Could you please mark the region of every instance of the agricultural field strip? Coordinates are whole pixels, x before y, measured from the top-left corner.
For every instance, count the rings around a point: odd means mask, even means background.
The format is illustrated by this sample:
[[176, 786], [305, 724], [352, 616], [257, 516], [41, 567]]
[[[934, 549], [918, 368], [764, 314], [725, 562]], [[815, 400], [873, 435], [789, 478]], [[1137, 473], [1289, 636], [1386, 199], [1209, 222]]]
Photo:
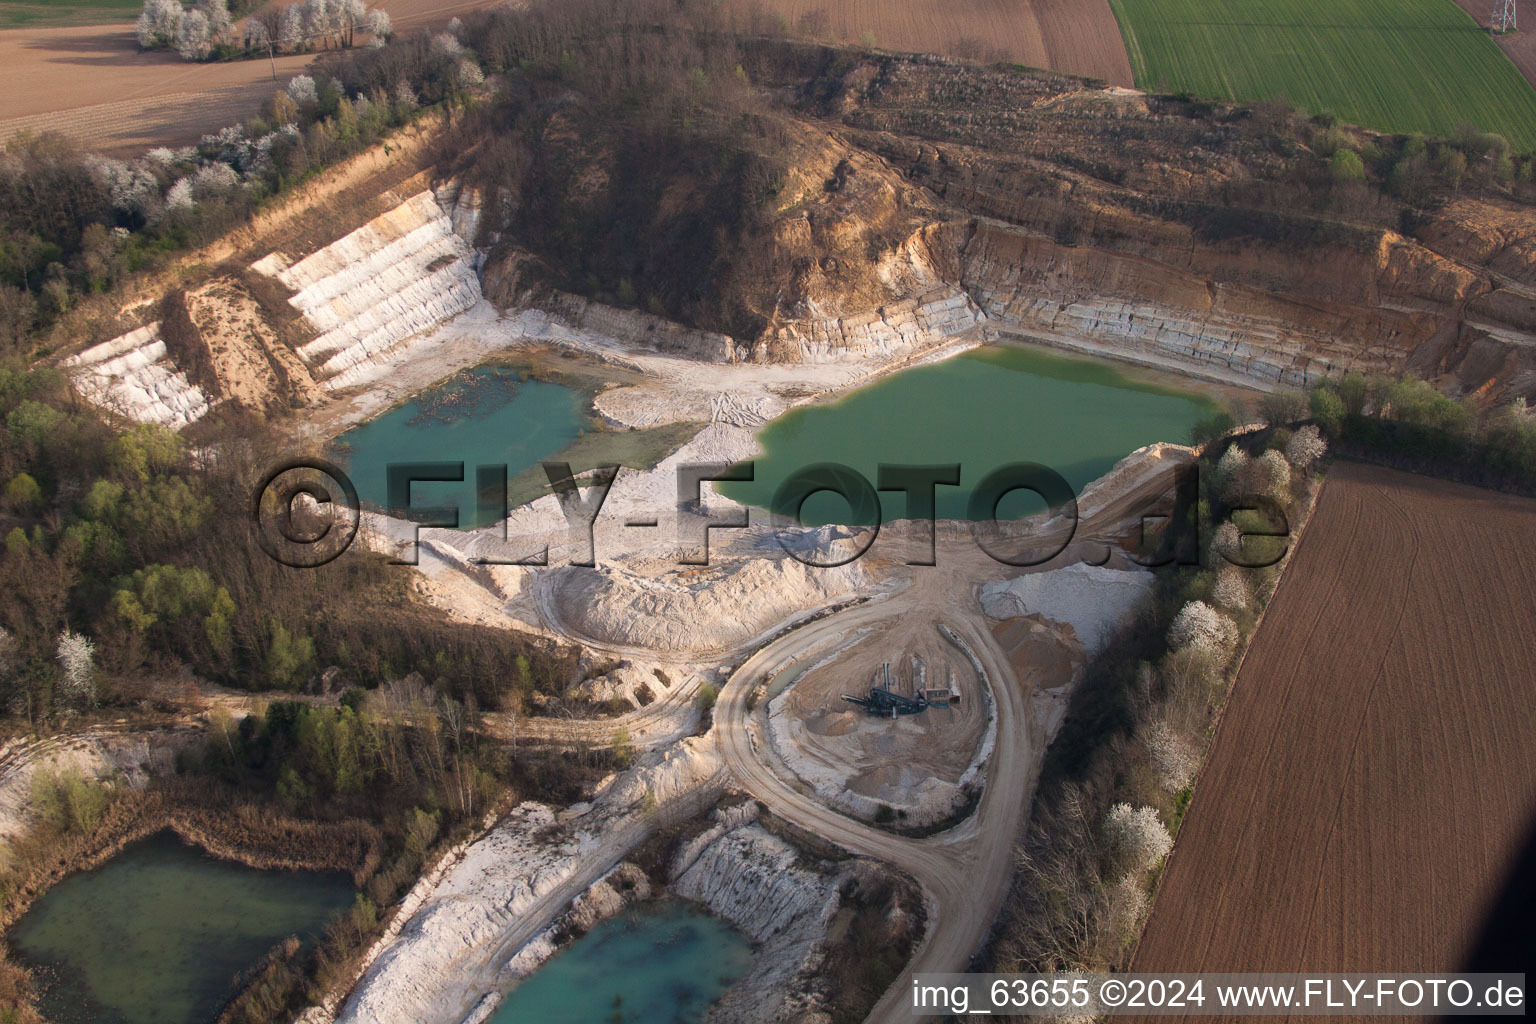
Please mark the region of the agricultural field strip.
[[1385, 131], [1451, 134], [1463, 121], [1506, 136], [1520, 152], [1536, 147], [1536, 93], [1481, 26], [1451, 0], [1340, 0], [1323, 8], [1313, 0], [1278, 0], [1258, 6], [1230, 0], [1110, 0], [1120, 24], [1138, 86], [1159, 91], [1185, 91], [1206, 97], [1251, 102], [1281, 95], [1311, 112], [1329, 111], [1344, 120]]
[[1536, 503], [1385, 470], [1348, 464], [1335, 467], [1304, 538], [1243, 667], [1136, 957], [1136, 970], [1412, 971], [1457, 969], [1465, 960], [1536, 810], [1536, 719], [1527, 690], [1536, 672], [1536, 552], [1517, 542], [1536, 529]]

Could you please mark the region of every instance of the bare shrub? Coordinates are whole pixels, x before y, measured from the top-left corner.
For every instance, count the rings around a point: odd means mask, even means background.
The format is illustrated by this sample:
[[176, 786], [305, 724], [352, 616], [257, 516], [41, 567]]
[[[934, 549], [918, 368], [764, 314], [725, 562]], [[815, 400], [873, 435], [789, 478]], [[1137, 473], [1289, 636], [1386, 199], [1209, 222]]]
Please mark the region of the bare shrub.
[[1209, 650], [1197, 647], [1189, 647], [1169, 653], [1161, 663], [1161, 670], [1170, 720], [1181, 731], [1192, 733], [1203, 728], [1208, 718], [1211, 703], [1222, 682], [1220, 657]]
[[1087, 817], [1088, 798], [1076, 784], [1067, 784], [1055, 807], [1037, 806], [1029, 840], [1017, 859], [1017, 874], [1014, 889], [1016, 908], [997, 950], [997, 970], [1009, 971], [1093, 970], [1103, 967], [1100, 923], [1106, 915], [1110, 889], [1100, 874], [1100, 858]]
[[1308, 413], [1310, 406], [1309, 399], [1304, 392], [1293, 389], [1281, 389], [1263, 396], [1258, 403], [1259, 416], [1270, 426], [1285, 426], [1304, 418]]
[[1125, 876], [1110, 889], [1106, 912], [1101, 927], [1100, 941], [1106, 959], [1112, 959], [1134, 943], [1140, 932], [1140, 927], [1150, 908], [1151, 901], [1145, 889], [1134, 876]]
[[94, 706], [96, 702], [94, 674], [94, 645], [91, 640], [84, 636], [65, 629], [58, 636], [56, 655], [60, 668], [58, 698], [63, 706], [73, 709], [84, 709]]

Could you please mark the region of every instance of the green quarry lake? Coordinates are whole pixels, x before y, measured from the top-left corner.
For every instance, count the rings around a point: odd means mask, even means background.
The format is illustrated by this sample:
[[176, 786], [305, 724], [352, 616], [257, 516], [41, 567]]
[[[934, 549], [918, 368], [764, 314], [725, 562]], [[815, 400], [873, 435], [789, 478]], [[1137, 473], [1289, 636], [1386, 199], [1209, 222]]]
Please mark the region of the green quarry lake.
[[709, 1005], [751, 968], [749, 939], [731, 926], [684, 901], [668, 900], [639, 906], [603, 922], [547, 962], [510, 994], [487, 1024], [593, 1024], [598, 1021], [627, 1024], [694, 1024], [702, 1020]]
[[480, 514], [475, 479], [477, 465], [506, 466], [509, 480], [537, 467], [538, 463], [570, 447], [583, 432], [585, 396], [579, 391], [559, 384], [523, 378], [516, 370], [497, 366], [482, 366], [462, 373], [373, 420], [345, 432], [337, 440], [346, 469], [365, 504], [378, 508], [389, 508], [386, 467], [391, 463], [464, 462], [464, 482], [418, 482], [410, 488], [413, 508], [458, 504], [460, 527], [474, 527], [497, 521], [505, 514]]
[[[843, 463], [874, 485], [880, 464], [960, 464], [960, 485], [937, 487], [937, 511], [940, 518], [966, 519], [972, 490], [990, 471], [1009, 463], [1034, 462], [1052, 468], [1077, 492], [1131, 451], [1157, 441], [1185, 442], [1194, 423], [1219, 409], [1208, 397], [1186, 388], [1155, 383], [1109, 364], [1023, 347], [987, 346], [944, 361], [903, 370], [835, 400], [795, 409], [762, 428], [754, 482], [718, 484], [723, 495], [758, 508], [772, 508], [778, 486], [798, 471], [820, 463]], [[547, 490], [540, 463], [553, 457], [571, 461], [577, 473], [609, 462], [646, 469], [698, 427], [681, 423], [659, 433], [590, 431], [583, 389], [531, 378], [507, 366], [485, 365], [461, 373], [336, 439], [336, 453], [367, 506], [389, 508], [387, 468], [391, 463], [463, 462], [463, 482], [420, 481], [410, 489], [414, 509], [457, 505], [460, 529], [483, 526], [503, 518], [493, 491], [477, 502], [476, 466], [506, 466], [512, 507]], [[870, 523], [874, 515], [857, 516], [836, 494], [818, 493], [805, 502], [805, 523]], [[1032, 493], [1015, 491], [998, 506], [1002, 518], [1026, 516], [1045, 507]], [[883, 520], [905, 517], [905, 498], [894, 490], [880, 495]]]
[[[852, 467], [874, 486], [880, 463], [918, 465], [961, 464], [960, 485], [936, 488], [938, 517], [965, 520], [972, 490], [989, 472], [1009, 463], [1036, 462], [1056, 471], [1077, 493], [1135, 449], [1156, 442], [1186, 443], [1192, 426], [1219, 406], [1196, 392], [1148, 383], [1099, 361], [1064, 357], [1030, 348], [990, 345], [947, 360], [896, 373], [832, 402], [798, 408], [768, 424], [758, 436], [765, 453], [755, 460], [755, 481], [717, 484], [726, 497], [761, 508], [773, 508], [775, 492], [784, 481], [808, 466], [831, 462]], [[807, 499], [802, 516], [807, 526], [831, 523], [866, 524], [874, 518], [853, 516], [845, 499], [825, 491]], [[1018, 518], [1044, 509], [1044, 503], [1028, 492], [1013, 492], [999, 506], [999, 518]], [[905, 496], [897, 490], [880, 493], [882, 520], [905, 518]]]
[[40, 1007], [49, 1020], [64, 1024], [208, 1024], [235, 991], [235, 979], [290, 935], [314, 942], [328, 920], [355, 898], [349, 875], [338, 873], [262, 871], [210, 857], [165, 832], [129, 846], [102, 867], [70, 876], [45, 893], [12, 930], [8, 939], [24, 964], [39, 968], [43, 986]]

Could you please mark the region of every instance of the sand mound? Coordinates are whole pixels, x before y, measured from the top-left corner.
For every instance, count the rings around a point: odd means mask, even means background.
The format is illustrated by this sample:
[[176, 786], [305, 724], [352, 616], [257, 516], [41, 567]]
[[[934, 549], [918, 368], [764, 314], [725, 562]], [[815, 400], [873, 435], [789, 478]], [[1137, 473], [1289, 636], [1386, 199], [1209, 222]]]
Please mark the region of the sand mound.
[[596, 569], [568, 567], [551, 572], [552, 606], [566, 628], [578, 635], [602, 643], [664, 651], [718, 650], [734, 646], [807, 612], [851, 594], [870, 583], [866, 573], [857, 564], [831, 569], [812, 568], [785, 556], [777, 559], [755, 559], [655, 577], [607, 565]]
[[1130, 571], [1077, 563], [1061, 569], [1027, 574], [1007, 581], [985, 584], [979, 594], [983, 609], [992, 618], [1003, 620], [1034, 614], [1072, 626], [1086, 650], [1093, 653], [1101, 649], [1111, 629], [1124, 622], [1150, 589], [1153, 579], [1151, 573], [1143, 570]]

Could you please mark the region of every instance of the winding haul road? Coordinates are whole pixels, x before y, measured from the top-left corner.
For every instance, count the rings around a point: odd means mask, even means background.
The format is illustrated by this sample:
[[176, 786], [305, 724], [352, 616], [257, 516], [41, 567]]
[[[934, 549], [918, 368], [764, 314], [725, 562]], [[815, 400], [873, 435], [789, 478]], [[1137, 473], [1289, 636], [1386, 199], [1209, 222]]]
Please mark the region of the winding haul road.
[[984, 939], [1009, 885], [1012, 850], [1045, 744], [1028, 706], [1029, 696], [989, 631], [950, 609], [943, 619], [968, 643], [984, 668], [997, 716], [997, 741], [989, 763], [984, 793], [974, 813], [958, 826], [923, 840], [898, 836], [856, 821], [789, 786], [758, 751], [747, 703], [750, 690], [822, 645], [856, 629], [903, 613], [928, 614], [920, 586], [889, 599], [848, 609], [794, 631], [770, 643], [743, 663], [723, 690], [715, 711], [715, 730], [722, 757], [740, 785], [780, 817], [855, 854], [881, 860], [911, 875], [924, 889], [928, 916], [926, 934], [902, 975], [873, 1009], [867, 1020], [876, 1024], [912, 1020], [907, 979], [914, 972], [961, 972]]

